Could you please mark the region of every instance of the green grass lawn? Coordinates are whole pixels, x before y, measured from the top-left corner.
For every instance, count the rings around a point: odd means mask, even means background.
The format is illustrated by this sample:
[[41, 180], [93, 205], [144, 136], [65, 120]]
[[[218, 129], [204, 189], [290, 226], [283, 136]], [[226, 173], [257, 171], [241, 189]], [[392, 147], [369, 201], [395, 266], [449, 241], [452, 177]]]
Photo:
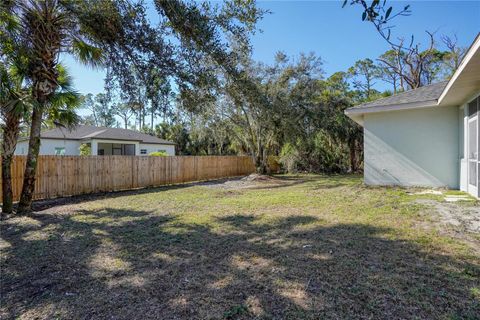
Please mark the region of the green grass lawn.
[[83, 202], [52, 207], [36, 213], [33, 217], [11, 218], [1, 222], [1, 297], [0, 314], [2, 318], [38, 319], [371, 319], [480, 319], [480, 254], [476, 248], [480, 239], [472, 234], [468, 241], [445, 232], [426, 213], [427, 207], [414, 201], [419, 198], [442, 199], [433, 195], [409, 196], [406, 190], [394, 188], [366, 188], [359, 176], [306, 176], [283, 176], [273, 181], [235, 187], [235, 183], [186, 185], [114, 194], [87, 199]]

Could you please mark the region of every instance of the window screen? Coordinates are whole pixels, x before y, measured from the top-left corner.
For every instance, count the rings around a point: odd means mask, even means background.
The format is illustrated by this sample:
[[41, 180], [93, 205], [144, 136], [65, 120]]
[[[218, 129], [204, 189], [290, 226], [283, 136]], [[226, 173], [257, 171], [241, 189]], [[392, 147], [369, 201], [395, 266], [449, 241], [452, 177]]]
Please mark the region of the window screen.
[[479, 98], [475, 99], [468, 104], [468, 114], [470, 118], [475, 116], [477, 114], [478, 110], [478, 103], [477, 103], [479, 99], [477, 99]]
[[477, 186], [477, 163], [472, 161], [470, 161], [469, 164], [469, 184], [475, 186]]
[[468, 150], [469, 150], [468, 154], [468, 158], [472, 160], [477, 160], [478, 155], [477, 144], [477, 120], [472, 120], [469, 124], [469, 146]]
[[127, 144], [125, 145], [124, 146], [124, 155], [135, 155], [135, 145]]
[[145, 149], [141, 149], [140, 152], [140, 154], [147, 154], [147, 150]]

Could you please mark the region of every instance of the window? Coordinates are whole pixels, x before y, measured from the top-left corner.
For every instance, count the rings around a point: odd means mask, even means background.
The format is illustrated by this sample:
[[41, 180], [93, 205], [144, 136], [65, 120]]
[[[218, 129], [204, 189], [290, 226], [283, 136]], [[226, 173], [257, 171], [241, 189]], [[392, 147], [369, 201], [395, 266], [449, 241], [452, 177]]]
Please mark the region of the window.
[[473, 160], [477, 160], [478, 155], [477, 144], [477, 120], [471, 120], [468, 127], [469, 133], [469, 145], [468, 149], [469, 151], [468, 156], [469, 154], [469, 159]]
[[131, 144], [125, 144], [123, 145], [124, 147], [124, 151], [123, 155], [135, 155], [135, 145]]
[[55, 155], [65, 155], [65, 147], [56, 147], [55, 150]]
[[147, 150], [145, 149], [141, 149], [140, 152], [140, 154], [147, 154]]
[[117, 147], [114, 145], [112, 145], [112, 155], [123, 155], [122, 149], [122, 145], [119, 145], [119, 147]]
[[104, 149], [99, 149], [98, 151], [98, 155], [104, 155], [105, 153]]

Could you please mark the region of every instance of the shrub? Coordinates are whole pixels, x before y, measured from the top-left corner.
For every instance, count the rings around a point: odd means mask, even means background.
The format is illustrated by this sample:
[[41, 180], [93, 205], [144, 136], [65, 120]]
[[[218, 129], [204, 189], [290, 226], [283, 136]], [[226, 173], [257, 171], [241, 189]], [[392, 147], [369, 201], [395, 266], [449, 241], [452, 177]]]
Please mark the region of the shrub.
[[79, 152], [81, 156], [87, 156], [91, 155], [91, 145], [88, 143], [82, 143], [79, 148]]
[[294, 173], [298, 172], [299, 167], [301, 160], [298, 150], [294, 145], [290, 143], [286, 143], [282, 148], [280, 153], [280, 157], [279, 161], [287, 172], [290, 173]]
[[347, 172], [349, 166], [348, 147], [343, 143], [327, 132], [321, 130], [305, 139], [299, 139], [294, 143], [285, 143], [281, 150], [279, 163], [280, 162], [284, 170], [289, 173], [295, 173], [303, 171], [329, 173], [336, 173]]
[[332, 136], [327, 133], [323, 131], [319, 131], [314, 138], [314, 149], [312, 153], [313, 158], [317, 160], [318, 164], [315, 171], [323, 172], [328, 173], [335, 173], [346, 172], [348, 169], [348, 150], [345, 145], [335, 140]]
[[148, 155], [151, 156], [168, 156], [167, 152], [165, 151], [158, 151], [156, 152], [152, 152]]

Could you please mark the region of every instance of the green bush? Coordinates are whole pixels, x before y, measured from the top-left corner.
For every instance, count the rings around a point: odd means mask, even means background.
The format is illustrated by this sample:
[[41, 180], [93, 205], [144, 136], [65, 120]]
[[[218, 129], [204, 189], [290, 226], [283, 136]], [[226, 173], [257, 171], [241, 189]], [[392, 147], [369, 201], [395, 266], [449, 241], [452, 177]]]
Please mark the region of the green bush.
[[79, 148], [79, 152], [81, 156], [87, 156], [91, 155], [91, 145], [88, 143], [82, 143]]
[[286, 143], [282, 148], [280, 153], [280, 157], [279, 161], [282, 165], [285, 170], [289, 173], [297, 173], [301, 164], [301, 158], [299, 154], [298, 150], [296, 146], [290, 143]]
[[333, 173], [348, 172], [349, 164], [348, 150], [347, 146], [339, 141], [333, 136], [322, 130], [304, 139], [299, 139], [294, 143], [285, 143], [281, 149], [279, 162], [281, 163], [283, 170], [289, 173], [295, 173], [303, 171], [329, 173]]
[[148, 155], [151, 156], [168, 156], [167, 152], [165, 151], [158, 151], [156, 152], [152, 152]]
[[317, 164], [315, 171], [319, 172], [334, 173], [346, 172], [348, 169], [348, 148], [343, 144], [339, 142], [327, 133], [323, 131], [319, 131], [315, 136], [314, 141], [314, 149], [312, 153], [313, 158], [316, 160]]

